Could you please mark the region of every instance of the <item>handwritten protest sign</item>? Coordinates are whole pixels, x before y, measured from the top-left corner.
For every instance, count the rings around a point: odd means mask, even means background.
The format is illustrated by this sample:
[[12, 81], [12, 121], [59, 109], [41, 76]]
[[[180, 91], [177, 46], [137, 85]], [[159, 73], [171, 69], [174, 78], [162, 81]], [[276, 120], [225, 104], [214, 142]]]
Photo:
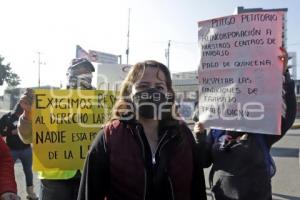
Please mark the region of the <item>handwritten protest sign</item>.
[[281, 55], [280, 48], [282, 42], [283, 12], [260, 12], [256, 13], [247, 13], [218, 18], [205, 21], [198, 22], [198, 33], [201, 56], [198, 72], [199, 86], [199, 120], [207, 127], [231, 130], [253, 132], [269, 134], [280, 134], [282, 103], [282, 77], [283, 65], [277, 57]]
[[112, 92], [97, 90], [49, 90], [39, 89], [34, 91], [36, 95], [32, 111], [33, 148], [33, 166], [34, 170], [41, 170], [57, 168], [66, 170], [79, 169], [83, 168], [83, 162], [91, 142], [96, 136], [99, 131], [101, 126], [105, 121], [111, 112], [112, 107], [116, 99], [114, 94]]

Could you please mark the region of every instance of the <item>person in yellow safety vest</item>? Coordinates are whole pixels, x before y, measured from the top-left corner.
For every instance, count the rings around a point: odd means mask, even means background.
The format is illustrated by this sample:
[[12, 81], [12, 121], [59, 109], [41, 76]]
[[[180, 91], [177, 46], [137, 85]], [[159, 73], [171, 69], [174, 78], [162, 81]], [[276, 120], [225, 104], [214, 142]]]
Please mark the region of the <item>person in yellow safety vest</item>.
[[[61, 170], [57, 168], [57, 169], [41, 171], [38, 172], [39, 178], [41, 180], [40, 193], [40, 200], [73, 200], [77, 199], [78, 187], [79, 187], [81, 174], [79, 170]], [[80, 59], [73, 59], [69, 68], [68, 67], [67, 76], [68, 82], [67, 89], [93, 89], [92, 84], [92, 74], [95, 70], [93, 66], [87, 59], [82, 58]], [[20, 103], [24, 111], [19, 119], [18, 128], [18, 133], [23, 142], [28, 144], [32, 142], [32, 131], [31, 110], [31, 106], [33, 102], [34, 97], [34, 93], [31, 89], [27, 89], [20, 99]]]

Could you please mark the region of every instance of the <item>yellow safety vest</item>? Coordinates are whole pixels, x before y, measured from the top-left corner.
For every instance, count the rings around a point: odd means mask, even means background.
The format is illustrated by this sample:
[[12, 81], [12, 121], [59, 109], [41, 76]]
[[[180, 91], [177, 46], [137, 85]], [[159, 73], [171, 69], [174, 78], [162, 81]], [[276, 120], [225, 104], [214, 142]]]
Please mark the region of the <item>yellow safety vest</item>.
[[42, 171], [38, 171], [38, 178], [41, 179], [49, 179], [64, 180], [69, 179], [74, 177], [77, 171], [78, 170], [66, 170], [54, 169], [50, 169], [52, 170]]

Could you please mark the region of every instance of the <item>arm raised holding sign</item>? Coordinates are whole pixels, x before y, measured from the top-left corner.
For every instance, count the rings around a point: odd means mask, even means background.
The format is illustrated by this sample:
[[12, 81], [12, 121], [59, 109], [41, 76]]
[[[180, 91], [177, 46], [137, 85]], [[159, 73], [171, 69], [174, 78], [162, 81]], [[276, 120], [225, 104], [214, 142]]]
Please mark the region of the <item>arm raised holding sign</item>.
[[20, 116], [18, 126], [18, 133], [20, 137], [24, 143], [28, 144], [32, 143], [32, 135], [31, 108], [33, 102], [34, 96], [33, 90], [31, 89], [26, 89], [26, 91], [22, 96], [20, 99], [20, 104], [22, 108], [24, 111], [22, 115]]
[[201, 158], [205, 167], [213, 166], [209, 176], [209, 182], [213, 192], [217, 200], [224, 199], [272, 199], [271, 180], [276, 171], [275, 164], [269, 152], [272, 145], [284, 136], [287, 131], [292, 125], [295, 119], [296, 105], [296, 100], [294, 90], [294, 83], [289, 74], [287, 64], [288, 56], [285, 49], [281, 48], [282, 53], [279, 57], [283, 64], [283, 74], [284, 78], [283, 87], [283, 110], [281, 120], [281, 135], [268, 135], [257, 133], [252, 133], [212, 129], [207, 136], [206, 131], [201, 123], [196, 123], [194, 129], [196, 139], [198, 143], [198, 150], [205, 153]]
[[[41, 187], [40, 189], [41, 199], [54, 200], [75, 200], [77, 197], [77, 193], [80, 181], [81, 174], [79, 170], [61, 170], [57, 165], [52, 168], [47, 169], [43, 170], [37, 172], [41, 181]], [[92, 74], [95, 70], [92, 64], [87, 59], [83, 58], [77, 58], [72, 60], [70, 65], [67, 70], [67, 89], [75, 89], [88, 90], [93, 89], [92, 84]], [[32, 89], [27, 89], [23, 95], [20, 100], [21, 105], [24, 110], [22, 115], [19, 120], [18, 128], [18, 132], [23, 142], [28, 143], [32, 143], [33, 138], [32, 136], [33, 132], [32, 127], [31, 109], [34, 101], [36, 97]], [[48, 109], [46, 108], [40, 108], [43, 109]]]
[[280, 48], [283, 53], [279, 58], [283, 63], [284, 64], [283, 73], [284, 78], [283, 87], [283, 109], [281, 123], [281, 135], [265, 135], [265, 139], [269, 148], [271, 148], [272, 145], [283, 137], [291, 126], [293, 125], [296, 115], [296, 102], [295, 89], [294, 91], [295, 86], [294, 81], [290, 78], [290, 74], [288, 70], [288, 55], [285, 49], [281, 48]]

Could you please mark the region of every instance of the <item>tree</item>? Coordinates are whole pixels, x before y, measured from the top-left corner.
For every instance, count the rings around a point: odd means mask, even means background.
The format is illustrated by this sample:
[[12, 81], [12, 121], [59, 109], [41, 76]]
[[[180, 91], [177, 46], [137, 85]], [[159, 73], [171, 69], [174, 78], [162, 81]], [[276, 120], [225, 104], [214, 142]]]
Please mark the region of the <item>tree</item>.
[[11, 71], [10, 63], [6, 64], [6, 65], [3, 63], [4, 59], [5, 58], [0, 55], [0, 86], [2, 86], [5, 81], [9, 86], [10, 86], [14, 87], [20, 84], [20, 77], [15, 73]]

